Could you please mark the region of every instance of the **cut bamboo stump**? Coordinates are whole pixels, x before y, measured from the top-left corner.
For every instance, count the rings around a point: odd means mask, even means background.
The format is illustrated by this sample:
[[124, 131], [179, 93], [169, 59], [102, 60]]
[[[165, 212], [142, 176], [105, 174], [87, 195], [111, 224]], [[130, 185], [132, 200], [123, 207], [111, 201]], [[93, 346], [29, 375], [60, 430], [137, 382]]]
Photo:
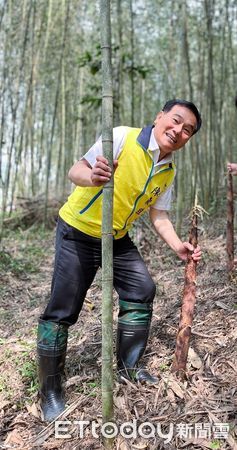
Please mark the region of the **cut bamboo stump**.
[[[177, 373], [176, 374], [179, 378], [184, 380], [186, 377], [186, 367], [190, 342], [191, 330], [193, 320], [196, 295], [196, 267], [197, 263], [191, 256], [191, 252], [189, 252], [185, 270], [185, 280], [179, 327], [176, 342], [176, 346], [174, 360], [170, 371]], [[190, 232], [189, 242], [196, 248], [198, 236], [197, 235], [197, 212], [194, 207], [192, 221], [192, 226]]]

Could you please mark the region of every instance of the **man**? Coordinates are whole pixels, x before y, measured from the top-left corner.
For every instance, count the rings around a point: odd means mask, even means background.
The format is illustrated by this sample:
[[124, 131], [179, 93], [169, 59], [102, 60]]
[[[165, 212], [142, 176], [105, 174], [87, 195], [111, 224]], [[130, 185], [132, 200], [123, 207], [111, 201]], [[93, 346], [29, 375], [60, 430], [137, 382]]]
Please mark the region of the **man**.
[[[172, 153], [182, 148], [201, 127], [201, 118], [195, 104], [182, 100], [172, 100], [167, 102], [162, 111], [159, 112], [153, 125], [141, 129], [126, 127], [118, 127], [114, 129], [114, 212], [113, 221], [114, 239], [113, 244], [114, 276], [114, 286], [119, 296], [119, 309], [117, 343], [117, 359], [118, 373], [121, 381], [126, 378], [142, 382], [154, 383], [158, 380], [144, 369], [138, 367], [138, 361], [146, 349], [152, 313], [152, 304], [155, 294], [155, 285], [137, 249], [127, 234], [132, 223], [148, 208], [151, 220], [157, 232], [181, 260], [185, 260], [190, 250], [194, 260], [198, 261], [201, 257], [200, 247], [194, 249], [190, 244], [179, 239], [168, 217], [171, 198], [171, 188], [175, 174], [175, 167], [172, 161]], [[77, 187], [60, 210], [57, 230], [55, 263], [50, 301], [39, 321], [38, 336], [38, 351], [40, 384], [42, 408], [45, 420], [53, 420], [64, 408], [64, 402], [61, 381], [66, 354], [68, 327], [76, 322], [87, 292], [101, 263], [101, 226], [103, 185], [109, 181], [112, 171], [102, 153], [101, 137], [83, 157], [69, 170], [69, 178]]]

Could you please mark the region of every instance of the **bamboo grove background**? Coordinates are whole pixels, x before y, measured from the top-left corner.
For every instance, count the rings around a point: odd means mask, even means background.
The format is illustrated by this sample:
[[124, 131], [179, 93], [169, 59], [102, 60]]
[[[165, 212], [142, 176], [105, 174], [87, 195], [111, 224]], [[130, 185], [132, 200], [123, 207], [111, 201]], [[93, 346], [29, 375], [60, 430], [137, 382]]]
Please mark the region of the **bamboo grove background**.
[[[101, 64], [99, 2], [83, 0], [0, 0], [0, 182], [2, 218], [14, 212], [16, 196], [32, 197], [43, 196], [46, 212], [49, 196], [65, 199], [71, 188], [67, 178], [68, 169], [94, 142], [101, 132]], [[237, 160], [237, 113], [235, 107], [235, 97], [237, 90], [237, 0], [115, 0], [111, 1], [114, 105], [114, 125], [142, 126], [151, 123], [167, 99], [178, 97], [193, 100], [201, 110], [203, 121], [202, 130], [188, 145], [186, 150], [176, 155], [178, 171], [175, 187], [177, 221], [179, 225], [183, 210], [190, 207], [197, 190], [199, 194], [199, 201], [205, 209], [216, 213], [222, 200], [225, 182], [226, 160]]]

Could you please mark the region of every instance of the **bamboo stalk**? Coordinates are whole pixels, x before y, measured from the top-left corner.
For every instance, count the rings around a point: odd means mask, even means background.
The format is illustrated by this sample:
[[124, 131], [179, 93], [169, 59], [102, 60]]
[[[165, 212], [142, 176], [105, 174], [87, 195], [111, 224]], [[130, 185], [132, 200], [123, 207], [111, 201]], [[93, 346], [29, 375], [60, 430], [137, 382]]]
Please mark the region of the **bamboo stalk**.
[[[113, 419], [113, 296], [112, 298], [113, 290], [113, 176], [108, 184], [104, 185], [103, 194], [102, 231], [102, 413], [103, 423], [111, 422]], [[110, 166], [113, 167], [113, 103], [112, 80], [111, 47], [111, 29], [110, 6], [110, 0], [101, 0], [100, 5], [101, 40], [102, 62], [102, 136], [103, 154], [108, 161]], [[106, 449], [113, 448], [113, 439], [109, 438], [104, 438], [104, 445]]]
[[227, 268], [229, 276], [230, 280], [231, 279], [234, 267], [234, 209], [233, 186], [233, 177], [231, 173], [228, 173], [227, 178], [227, 219], [226, 240], [227, 262]]
[[[176, 372], [177, 376], [182, 379], [186, 379], [186, 367], [191, 334], [191, 329], [193, 321], [195, 303], [196, 283], [196, 267], [197, 263], [191, 256], [191, 252], [189, 252], [185, 270], [185, 280], [179, 327], [176, 342], [176, 346], [174, 360], [171, 369], [172, 372]], [[196, 207], [194, 207], [192, 220], [192, 224], [190, 232], [189, 242], [196, 248], [198, 239], [197, 226], [197, 212]]]

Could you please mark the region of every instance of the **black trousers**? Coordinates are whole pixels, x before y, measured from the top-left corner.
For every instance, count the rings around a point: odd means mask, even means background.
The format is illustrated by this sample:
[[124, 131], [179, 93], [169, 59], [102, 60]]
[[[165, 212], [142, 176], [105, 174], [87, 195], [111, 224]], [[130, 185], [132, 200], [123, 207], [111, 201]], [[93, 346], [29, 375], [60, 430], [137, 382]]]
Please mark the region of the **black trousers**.
[[[76, 323], [84, 301], [87, 291], [91, 285], [97, 271], [101, 264], [101, 239], [91, 237], [79, 231], [65, 223], [60, 217], [58, 220], [56, 236], [56, 249], [54, 271], [53, 275], [50, 300], [41, 318], [45, 320], [71, 325]], [[143, 303], [151, 303], [155, 295], [155, 285], [138, 250], [128, 235], [113, 242], [114, 287], [118, 294], [120, 299], [127, 301]]]

